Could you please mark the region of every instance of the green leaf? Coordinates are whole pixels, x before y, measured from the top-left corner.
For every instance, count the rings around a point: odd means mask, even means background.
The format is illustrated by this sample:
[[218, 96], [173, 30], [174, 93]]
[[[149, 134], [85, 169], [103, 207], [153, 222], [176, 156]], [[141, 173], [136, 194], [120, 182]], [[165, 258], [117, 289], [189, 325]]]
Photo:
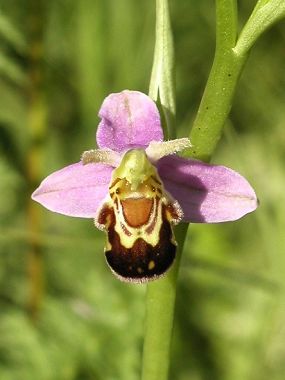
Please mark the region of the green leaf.
[[174, 123], [176, 109], [175, 104], [175, 94], [174, 71], [174, 54], [172, 33], [170, 21], [168, 1], [164, 0], [157, 0], [156, 5], [156, 12], [157, 16], [156, 21], [156, 35], [153, 66], [150, 81], [149, 91], [149, 95], [155, 102], [159, 99], [166, 122], [168, 137], [175, 138]]

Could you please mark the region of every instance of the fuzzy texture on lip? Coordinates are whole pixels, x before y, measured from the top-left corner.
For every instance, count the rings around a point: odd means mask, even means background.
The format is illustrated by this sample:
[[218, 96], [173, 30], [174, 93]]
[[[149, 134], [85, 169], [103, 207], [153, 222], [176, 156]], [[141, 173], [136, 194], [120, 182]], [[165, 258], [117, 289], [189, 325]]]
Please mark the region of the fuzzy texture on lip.
[[[167, 151], [166, 156], [161, 158], [160, 152], [158, 161], [151, 161], [156, 167], [165, 188], [180, 205], [184, 214], [183, 220], [187, 222], [213, 223], [229, 221], [238, 219], [244, 215], [255, 210], [258, 204], [256, 194], [246, 179], [236, 172], [223, 166], [211, 165], [198, 161], [179, 157]], [[97, 142], [100, 149], [115, 151], [122, 157], [127, 150], [134, 149], [147, 149], [152, 141], [160, 142], [164, 139], [158, 111], [154, 102], [144, 94], [137, 91], [130, 91], [126, 90], [120, 93], [109, 95], [104, 101], [99, 113], [101, 120], [97, 133]], [[108, 163], [100, 162], [92, 162], [85, 165], [81, 162], [66, 167], [48, 176], [40, 185], [32, 195], [33, 199], [52, 211], [71, 216], [90, 218], [94, 218], [100, 206], [108, 193], [108, 188], [112, 173], [117, 163], [111, 165], [109, 159]]]

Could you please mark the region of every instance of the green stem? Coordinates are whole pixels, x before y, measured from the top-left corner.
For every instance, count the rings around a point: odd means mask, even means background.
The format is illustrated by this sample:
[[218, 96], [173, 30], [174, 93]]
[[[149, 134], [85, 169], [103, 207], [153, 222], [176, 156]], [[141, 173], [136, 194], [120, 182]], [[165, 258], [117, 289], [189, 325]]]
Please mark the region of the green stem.
[[237, 30], [236, 26], [237, 16], [236, 0], [216, 0], [216, 17], [217, 21], [216, 36], [216, 49], [214, 61], [201, 103], [190, 136], [193, 147], [187, 153], [191, 156], [205, 161], [209, 161], [221, 136], [224, 123], [231, 109], [233, 97], [240, 74], [246, 61], [249, 50], [260, 35], [275, 22], [285, 16], [285, 4], [284, 0], [259, 0], [236, 44]]
[[47, 129], [47, 117], [46, 104], [43, 92], [43, 84], [44, 82], [42, 64], [43, 60], [42, 52], [43, 36], [43, 10], [41, 2], [34, 0], [29, 0], [30, 10], [28, 24], [30, 34], [28, 54], [29, 70], [28, 104], [28, 128], [30, 140], [26, 160], [26, 176], [29, 187], [29, 191], [27, 205], [27, 219], [29, 230], [29, 246], [27, 258], [27, 267], [29, 282], [29, 293], [27, 303], [28, 313], [33, 321], [37, 320], [40, 309], [43, 296], [43, 266], [42, 247], [38, 237], [42, 227], [42, 220], [39, 207], [31, 200], [30, 195], [40, 181], [41, 176], [41, 169], [43, 158], [43, 146]]
[[179, 249], [177, 255], [174, 265], [164, 278], [148, 284], [147, 289], [146, 320], [145, 335], [143, 357], [143, 363], [142, 380], [164, 380], [168, 379], [169, 361], [174, 314], [176, 294], [176, 287], [180, 261], [184, 243], [188, 228], [188, 224], [181, 224], [175, 231]]
[[232, 100], [241, 71], [246, 60], [246, 55], [238, 55], [232, 50], [235, 46], [237, 33], [237, 19], [236, 0], [216, 0], [216, 17], [217, 21], [216, 32], [216, 50], [213, 65], [210, 74], [194, 124], [190, 134], [190, 139], [193, 146], [188, 152], [190, 156], [206, 161], [209, 161], [221, 136], [223, 127], [232, 105]]

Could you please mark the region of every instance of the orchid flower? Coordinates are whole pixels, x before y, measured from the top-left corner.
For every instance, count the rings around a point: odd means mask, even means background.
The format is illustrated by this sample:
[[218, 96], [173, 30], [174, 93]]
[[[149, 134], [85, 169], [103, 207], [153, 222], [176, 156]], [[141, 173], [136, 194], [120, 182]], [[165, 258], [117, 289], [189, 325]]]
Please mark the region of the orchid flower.
[[178, 157], [178, 153], [190, 147], [190, 141], [186, 138], [164, 141], [159, 112], [154, 102], [147, 96], [141, 92], [125, 90], [108, 96], [104, 101], [99, 113], [101, 120], [97, 132], [97, 142], [99, 149], [84, 152], [81, 161], [53, 173], [44, 180], [32, 195], [33, 199], [52, 211], [70, 216], [94, 219], [96, 227], [107, 232], [107, 241], [105, 251], [107, 261], [112, 271], [123, 281], [144, 282], [158, 278], [168, 270], [175, 258], [176, 244], [172, 226], [180, 222], [215, 223], [235, 220], [256, 209], [257, 205], [256, 194], [246, 179], [236, 172], [224, 166], [211, 165], [195, 160]]

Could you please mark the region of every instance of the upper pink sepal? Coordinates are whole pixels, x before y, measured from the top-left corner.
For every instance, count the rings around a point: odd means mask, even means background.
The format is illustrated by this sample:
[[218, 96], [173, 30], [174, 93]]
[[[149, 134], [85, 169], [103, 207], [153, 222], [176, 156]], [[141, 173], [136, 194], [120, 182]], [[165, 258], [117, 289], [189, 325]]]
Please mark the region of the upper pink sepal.
[[155, 103], [146, 95], [137, 91], [125, 90], [119, 93], [114, 93], [108, 96], [104, 101], [99, 112], [100, 119], [102, 119], [98, 127], [96, 138], [98, 146], [102, 149], [107, 148], [120, 152], [135, 148], [146, 148], [151, 141], [163, 141], [163, 132], [161, 126], [159, 113]]

